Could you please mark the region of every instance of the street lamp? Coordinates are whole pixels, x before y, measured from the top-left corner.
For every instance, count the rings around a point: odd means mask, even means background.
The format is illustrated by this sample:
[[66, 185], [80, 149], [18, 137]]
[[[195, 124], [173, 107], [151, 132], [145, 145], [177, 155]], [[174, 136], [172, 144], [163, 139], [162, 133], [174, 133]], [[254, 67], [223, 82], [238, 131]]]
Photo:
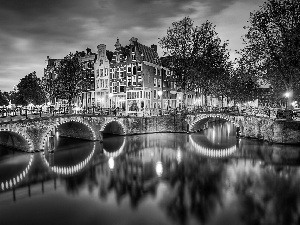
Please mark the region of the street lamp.
[[161, 102], [161, 116], [163, 113], [163, 95], [162, 97], [163, 92], [160, 90], [156, 93], [158, 93], [158, 96], [160, 96]]
[[284, 95], [285, 96], [287, 100], [286, 101], [286, 110], [288, 107], [288, 101], [291, 94], [289, 93], [291, 92], [288, 92], [284, 93]]
[[112, 101], [113, 93], [109, 93], [109, 95], [108, 95], [110, 99], [109, 102], [110, 102], [109, 113], [110, 115], [111, 113]]

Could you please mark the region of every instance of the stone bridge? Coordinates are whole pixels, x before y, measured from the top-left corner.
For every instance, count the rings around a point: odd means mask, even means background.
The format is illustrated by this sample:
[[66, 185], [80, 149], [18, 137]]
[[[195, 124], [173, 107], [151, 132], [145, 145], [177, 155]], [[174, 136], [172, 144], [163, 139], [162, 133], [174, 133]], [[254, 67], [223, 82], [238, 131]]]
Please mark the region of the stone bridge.
[[122, 135], [162, 132], [196, 132], [207, 122], [212, 119], [216, 122], [220, 120], [229, 121], [239, 128], [241, 136], [261, 139], [272, 142], [279, 143], [300, 143], [300, 122], [292, 121], [280, 121], [273, 118], [265, 117], [243, 116], [239, 116], [222, 113], [198, 113], [200, 114], [174, 115], [169, 115], [149, 117], [119, 117], [92, 115], [67, 115], [47, 117], [39, 117], [28, 119], [22, 119], [11, 121], [4, 121], [0, 122], [0, 144], [28, 152], [44, 151], [46, 147], [51, 148], [45, 145], [56, 135], [76, 138], [93, 141], [103, 141], [103, 133], [108, 133]]

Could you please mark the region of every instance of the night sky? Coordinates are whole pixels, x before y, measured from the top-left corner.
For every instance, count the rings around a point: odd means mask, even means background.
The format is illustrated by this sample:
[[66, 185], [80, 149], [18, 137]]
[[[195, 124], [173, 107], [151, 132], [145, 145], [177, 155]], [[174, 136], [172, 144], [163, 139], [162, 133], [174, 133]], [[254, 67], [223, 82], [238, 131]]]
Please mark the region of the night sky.
[[[213, 23], [222, 41], [229, 40], [229, 46], [232, 60], [237, 56], [233, 52], [242, 48], [242, 37], [246, 32], [243, 28], [247, 23], [251, 12], [258, 9], [259, 5], [263, 4], [263, 0], [83, 0], [0, 0], [0, 82], [0, 91], [13, 91], [13, 86], [18, 84], [21, 78], [33, 71], [37, 71], [37, 76], [41, 78], [46, 64], [46, 57], [57, 58], [62, 58], [70, 52], [82, 51], [89, 47], [94, 53], [98, 44], [102, 43], [107, 45], [107, 49], [113, 51], [115, 42], [118, 37], [122, 45], [128, 44], [131, 37], [137, 37], [139, 42], [146, 45], [158, 44], [158, 39], [165, 35], [172, 22], [180, 20], [188, 15], [198, 27], [207, 20]], [[159, 55], [162, 56], [162, 52], [159, 47]]]

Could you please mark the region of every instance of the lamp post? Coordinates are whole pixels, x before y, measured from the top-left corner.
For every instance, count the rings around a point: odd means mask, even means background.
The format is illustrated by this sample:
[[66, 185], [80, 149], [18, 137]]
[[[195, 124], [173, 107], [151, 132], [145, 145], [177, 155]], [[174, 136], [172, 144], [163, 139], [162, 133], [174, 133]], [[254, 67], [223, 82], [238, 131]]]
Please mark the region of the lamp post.
[[110, 99], [109, 102], [110, 102], [109, 107], [109, 114], [111, 114], [112, 101], [113, 93], [109, 93], [109, 95], [108, 95]]
[[158, 96], [160, 96], [161, 102], [161, 114], [160, 112], [161, 116], [163, 114], [162, 109], [163, 111], [163, 93], [160, 89], [157, 93], [158, 93]]
[[284, 93], [285, 98], [286, 96], [286, 110], [288, 108], [288, 104], [290, 95], [290, 92], [286, 92], [287, 93]]

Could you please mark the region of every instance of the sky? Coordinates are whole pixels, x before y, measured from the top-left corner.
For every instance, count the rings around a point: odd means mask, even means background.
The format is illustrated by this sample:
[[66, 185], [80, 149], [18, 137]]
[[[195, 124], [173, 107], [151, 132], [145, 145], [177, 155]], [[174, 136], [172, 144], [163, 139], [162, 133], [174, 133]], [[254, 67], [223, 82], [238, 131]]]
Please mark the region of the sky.
[[19, 83], [21, 78], [32, 72], [36, 71], [38, 77], [42, 79], [47, 58], [62, 58], [71, 52], [85, 51], [88, 46], [95, 53], [98, 44], [106, 44], [108, 50], [113, 51], [118, 37], [123, 46], [129, 44], [130, 37], [136, 37], [140, 43], [149, 46], [153, 44], [158, 45], [159, 56], [163, 56], [162, 51], [158, 44], [159, 39], [166, 35], [168, 28], [172, 26], [172, 22], [178, 21], [188, 16], [193, 20], [195, 26], [199, 26], [207, 20], [213, 23], [218, 34], [222, 41], [228, 40], [230, 53], [232, 61], [236, 56], [235, 51], [243, 47], [241, 36], [247, 32], [243, 28], [247, 23], [251, 12], [257, 11], [264, 0], [83, 0], [0, 0], [0, 91], [10, 91]]

